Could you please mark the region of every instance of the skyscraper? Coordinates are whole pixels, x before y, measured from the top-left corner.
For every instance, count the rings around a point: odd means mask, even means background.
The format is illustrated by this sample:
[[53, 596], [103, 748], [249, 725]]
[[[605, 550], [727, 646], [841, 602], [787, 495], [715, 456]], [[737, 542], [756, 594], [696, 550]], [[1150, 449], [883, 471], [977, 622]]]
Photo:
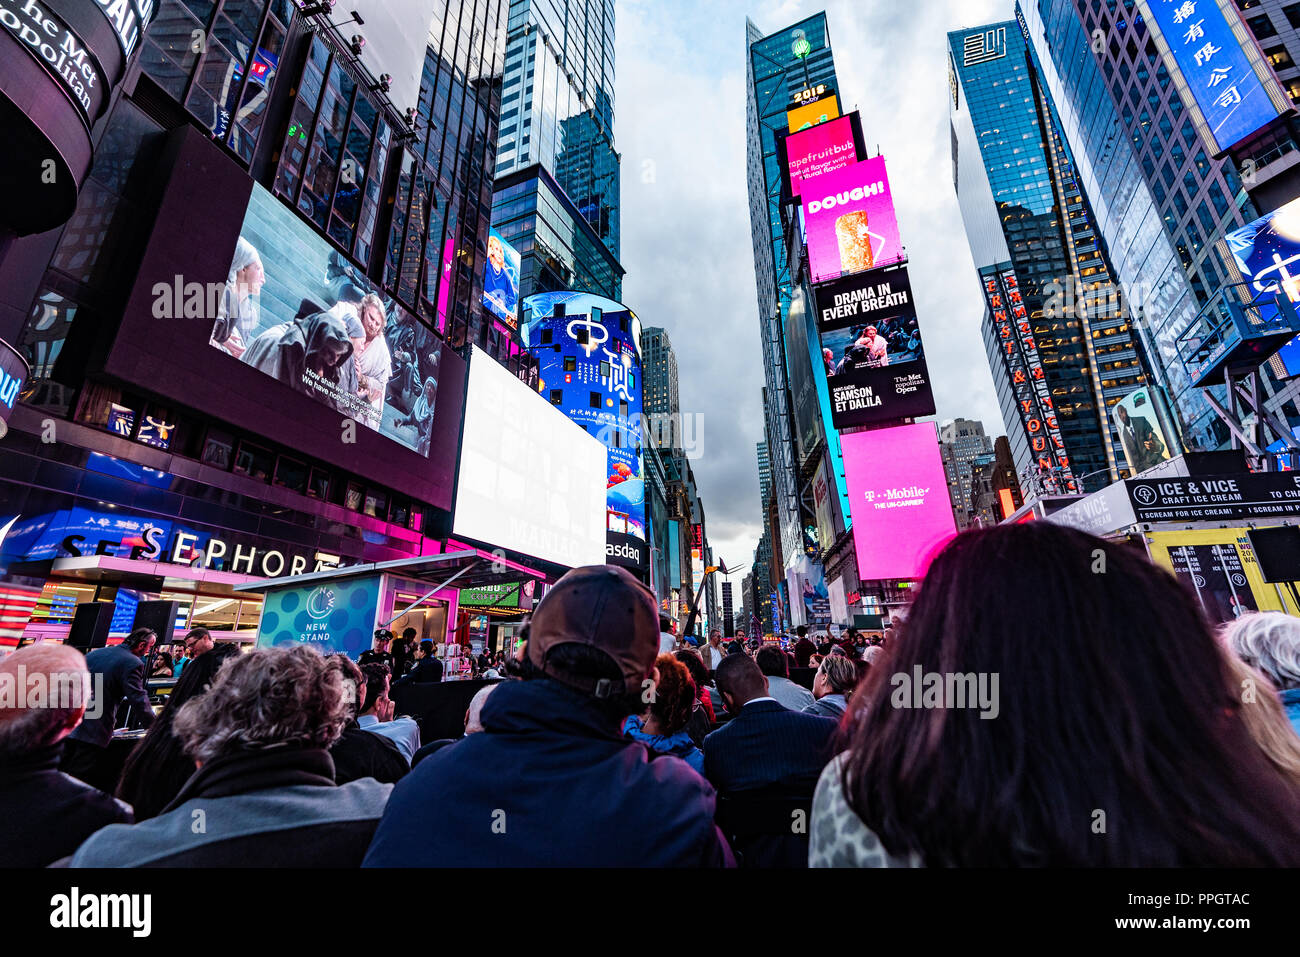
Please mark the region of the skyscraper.
[[512, 0], [509, 11], [492, 223], [521, 256], [521, 296], [566, 289], [590, 292], [617, 300], [621, 298], [620, 159], [613, 142], [614, 88], [614, 5], [608, 0]]
[[652, 417], [650, 423], [652, 436], [660, 449], [680, 448], [684, 439], [680, 431], [681, 406], [680, 401], [677, 358], [666, 330], [659, 327], [646, 327], [642, 332], [644, 407], [647, 417]]
[[[1138, 327], [1187, 449], [1214, 450], [1229, 441], [1229, 429], [1207, 403], [1203, 390], [1192, 386], [1175, 348], [1178, 337], [1212, 299], [1243, 279], [1232, 258], [1219, 245], [1224, 235], [1260, 216], [1230, 156], [1214, 159], [1199, 138], [1195, 126], [1144, 22], [1126, 7], [1073, 0], [1022, 0], [1019, 12], [1041, 63], [1043, 79], [1058, 106], [1064, 132], [1087, 193], [1096, 198], [1098, 232], [1107, 243], [1126, 297], [1140, 317]], [[1300, 4], [1271, 0], [1238, 0], [1242, 22], [1256, 40], [1294, 102], [1300, 103]], [[1300, 380], [1279, 382], [1276, 365], [1264, 369], [1265, 404], [1296, 425], [1300, 423]]]
[[1036, 60], [1015, 20], [949, 32], [953, 176], [985, 303], [982, 332], [1017, 468], [1038, 475], [1037, 490], [1065, 492], [1102, 487], [1126, 466], [1118, 434], [1111, 429], [1108, 408], [1148, 381], [1127, 316], [1113, 305], [1118, 298], [1104, 244], [1099, 240], [1089, 198], [1084, 195], [1054, 106], [1044, 86]]
[[942, 423], [939, 430], [940, 449], [958, 530], [968, 528], [972, 504], [972, 466], [979, 456], [993, 453], [993, 441], [986, 435], [983, 422], [960, 418]]
[[761, 499], [764, 503], [770, 498], [772, 480], [770, 459], [766, 441], [759, 441], [756, 446]]
[[820, 13], [766, 36], [752, 21], [747, 21], [747, 170], [758, 307], [766, 386], [765, 419], [781, 550], [786, 557], [804, 553], [804, 524], [800, 508], [799, 466], [786, 363], [785, 325], [789, 316], [793, 290], [781, 213], [781, 179], [777, 159], [777, 134], [788, 131], [788, 112], [796, 103], [793, 94], [819, 84], [835, 85], [835, 72], [825, 14]]

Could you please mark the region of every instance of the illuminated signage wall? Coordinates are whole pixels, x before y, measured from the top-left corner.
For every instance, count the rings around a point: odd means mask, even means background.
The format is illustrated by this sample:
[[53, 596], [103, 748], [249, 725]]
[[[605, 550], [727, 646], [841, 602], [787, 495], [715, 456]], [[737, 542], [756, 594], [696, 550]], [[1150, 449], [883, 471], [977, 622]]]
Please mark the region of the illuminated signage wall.
[[904, 256], [883, 156], [874, 157], [803, 181], [801, 197], [812, 281], [819, 282], [900, 261]]
[[[1296, 199], [1228, 235], [1225, 241], [1243, 275], [1251, 283], [1254, 294], [1283, 292], [1292, 303], [1300, 303], [1300, 232], [1300, 199]], [[1300, 338], [1285, 345], [1278, 354], [1288, 375], [1300, 374]]]
[[1230, 0], [1146, 0], [1139, 5], [1181, 93], [1199, 133], [1217, 156], [1291, 109], [1290, 104]]
[[859, 579], [865, 580], [922, 578], [933, 555], [956, 533], [955, 525], [934, 423], [920, 423], [841, 435], [852, 513]]
[[[356, 267], [261, 186], [255, 184], [224, 287], [217, 292], [210, 346], [311, 397], [326, 408], [424, 455], [429, 455], [438, 387], [441, 339], [372, 283]], [[159, 307], [185, 299], [185, 292], [156, 285], [155, 316], [161, 318]]]
[[604, 563], [606, 543], [605, 497], [607, 452], [604, 446], [476, 346], [470, 367], [452, 534], [571, 567]]
[[833, 424], [837, 429], [935, 413], [935, 408], [907, 268], [865, 271], [815, 288], [823, 360], [826, 366]]
[[994, 270], [982, 271], [981, 278], [987, 306], [992, 316], [1007, 374], [1016, 398], [1021, 422], [1038, 466], [1059, 476], [1063, 491], [1077, 491], [1078, 486], [1070, 468], [1070, 463], [1030, 321], [1014, 270], [1008, 266], [999, 271]]
[[553, 292], [529, 296], [523, 304], [524, 342], [538, 360], [540, 393], [550, 402], [607, 448], [607, 525], [609, 536], [608, 562], [641, 569], [648, 563], [644, 475], [640, 450], [643, 441], [640, 322], [633, 311], [615, 301], [585, 293]]

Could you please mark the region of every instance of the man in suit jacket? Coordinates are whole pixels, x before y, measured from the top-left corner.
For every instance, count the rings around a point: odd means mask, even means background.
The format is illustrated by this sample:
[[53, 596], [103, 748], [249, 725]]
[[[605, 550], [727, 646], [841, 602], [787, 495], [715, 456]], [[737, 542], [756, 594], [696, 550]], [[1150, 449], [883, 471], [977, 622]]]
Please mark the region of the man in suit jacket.
[[704, 738], [704, 776], [723, 794], [766, 788], [780, 789], [793, 796], [812, 795], [821, 772], [831, 757], [831, 740], [837, 726], [832, 719], [787, 710], [768, 694], [768, 681], [754, 661], [744, 654], [726, 657], [716, 671], [717, 686], [729, 712], [734, 716], [728, 724]]
[[106, 752], [120, 718], [124, 721], [128, 714], [144, 728], [153, 722], [154, 714], [144, 683], [145, 661], [157, 639], [153, 629], [141, 628], [132, 632], [121, 644], [94, 649], [86, 657], [86, 666], [92, 677], [92, 702], [86, 718], [68, 737], [61, 764], [61, 770], [109, 793], [115, 791], [117, 769], [105, 767]]
[[410, 684], [420, 684], [441, 682], [443, 675], [443, 663], [434, 655], [435, 647], [432, 641], [427, 639], [422, 641], [415, 653], [415, 664], [412, 670], [404, 676], [393, 682], [391, 687], [400, 687]]

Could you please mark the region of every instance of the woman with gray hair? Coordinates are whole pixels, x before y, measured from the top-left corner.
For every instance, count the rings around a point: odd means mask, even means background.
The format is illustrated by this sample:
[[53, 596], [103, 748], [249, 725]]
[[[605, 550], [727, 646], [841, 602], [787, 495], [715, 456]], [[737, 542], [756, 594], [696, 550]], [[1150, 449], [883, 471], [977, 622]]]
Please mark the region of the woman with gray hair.
[[1265, 675], [1276, 687], [1292, 727], [1300, 734], [1300, 618], [1279, 612], [1257, 612], [1244, 615], [1226, 626], [1223, 633], [1224, 640], [1229, 650], [1248, 665]]
[[241, 236], [238, 241], [219, 307], [211, 339], [212, 343], [239, 359], [256, 334], [259, 315], [257, 296], [265, 282], [265, 275], [260, 255], [255, 247]]
[[328, 751], [350, 721], [358, 692], [353, 677], [336, 658], [326, 658], [304, 645], [255, 650], [224, 665], [208, 693], [185, 704], [175, 718], [174, 731], [198, 769], [161, 815], [139, 824], [108, 826], [89, 838], [71, 859], [73, 867], [193, 866], [298, 867], [359, 867], [393, 786], [367, 778], [336, 786], [333, 762]]
[[817, 701], [803, 709], [804, 713], [839, 719], [847, 711], [848, 701], [858, 683], [858, 670], [853, 660], [842, 653], [827, 656], [819, 666], [813, 682], [813, 694]]

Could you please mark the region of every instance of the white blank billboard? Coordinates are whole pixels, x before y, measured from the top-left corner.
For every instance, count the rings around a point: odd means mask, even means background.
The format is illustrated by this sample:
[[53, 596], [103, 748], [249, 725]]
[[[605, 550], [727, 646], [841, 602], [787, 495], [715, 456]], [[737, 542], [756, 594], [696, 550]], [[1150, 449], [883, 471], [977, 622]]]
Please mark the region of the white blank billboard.
[[480, 349], [472, 349], [452, 534], [571, 567], [606, 563], [606, 478], [607, 448]]

